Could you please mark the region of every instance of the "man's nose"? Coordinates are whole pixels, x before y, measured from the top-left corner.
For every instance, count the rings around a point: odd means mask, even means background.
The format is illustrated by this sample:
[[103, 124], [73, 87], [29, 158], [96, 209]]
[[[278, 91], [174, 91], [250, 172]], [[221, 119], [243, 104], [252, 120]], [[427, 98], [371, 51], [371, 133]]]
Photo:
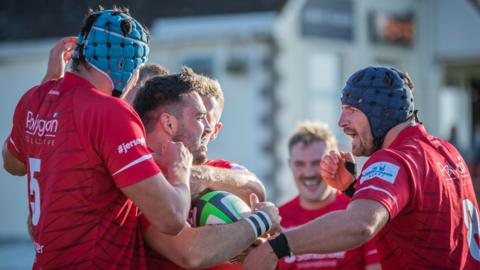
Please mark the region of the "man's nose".
[[347, 118], [347, 117], [344, 112], [341, 112], [338, 122], [338, 126], [342, 128], [343, 128], [347, 127], [349, 122]]
[[213, 130], [212, 124], [208, 121], [205, 118], [204, 131], [206, 133], [211, 133]]

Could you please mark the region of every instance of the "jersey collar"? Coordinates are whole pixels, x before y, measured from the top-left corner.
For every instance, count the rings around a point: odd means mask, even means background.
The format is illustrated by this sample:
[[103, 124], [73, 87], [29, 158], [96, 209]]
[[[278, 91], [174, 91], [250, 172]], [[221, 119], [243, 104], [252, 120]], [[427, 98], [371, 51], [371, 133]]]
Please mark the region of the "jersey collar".
[[406, 139], [412, 137], [416, 137], [423, 138], [431, 136], [427, 132], [425, 128], [422, 124], [417, 124], [417, 125], [406, 128], [400, 132], [398, 136], [395, 139], [390, 145], [388, 148], [393, 148], [399, 145]]
[[81, 86], [89, 88], [94, 88], [95, 90], [95, 86], [88, 81], [76, 74], [71, 72], [66, 72], [64, 77], [63, 84], [66, 89], [77, 86]]

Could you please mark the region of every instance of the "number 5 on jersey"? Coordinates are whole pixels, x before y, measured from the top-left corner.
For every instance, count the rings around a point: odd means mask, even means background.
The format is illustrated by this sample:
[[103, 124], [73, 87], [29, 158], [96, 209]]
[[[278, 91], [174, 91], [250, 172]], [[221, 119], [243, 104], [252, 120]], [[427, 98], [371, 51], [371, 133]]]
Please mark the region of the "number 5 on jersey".
[[29, 176], [30, 180], [29, 191], [29, 195], [34, 197], [34, 201], [30, 203], [31, 210], [32, 216], [32, 225], [35, 226], [38, 224], [40, 217], [41, 212], [40, 209], [40, 187], [38, 181], [34, 176], [35, 172], [40, 172], [41, 162], [41, 160], [36, 158], [29, 158]]

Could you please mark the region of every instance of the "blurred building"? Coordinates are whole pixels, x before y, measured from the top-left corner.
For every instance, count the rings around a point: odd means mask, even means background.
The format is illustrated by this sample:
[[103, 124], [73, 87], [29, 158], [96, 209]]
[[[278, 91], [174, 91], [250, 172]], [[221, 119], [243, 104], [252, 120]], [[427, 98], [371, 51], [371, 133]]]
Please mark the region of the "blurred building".
[[[271, 200], [282, 202], [293, 196], [295, 189], [287, 163], [287, 141], [297, 122], [306, 119], [315, 119], [328, 123], [338, 137], [342, 148], [349, 149], [349, 140], [343, 136], [336, 123], [340, 108], [340, 92], [346, 79], [354, 71], [368, 65], [390, 65], [409, 72], [415, 83], [416, 105], [420, 112], [420, 118], [430, 132], [445, 139], [454, 138], [456, 145], [473, 161], [480, 145], [480, 12], [477, 1], [420, 0], [386, 1], [366, 0], [292, 0], [288, 1], [219, 1], [223, 4], [201, 5], [200, 12], [182, 7], [177, 9], [171, 3], [155, 17], [157, 8], [143, 9], [147, 1], [137, 1], [133, 4], [148, 21], [152, 36], [150, 62], [163, 64], [172, 71], [176, 71], [183, 65], [191, 66], [194, 70], [219, 80], [225, 93], [224, 127], [218, 139], [210, 145], [210, 157], [225, 158], [242, 164], [257, 174], [265, 183]], [[41, 80], [44, 73], [49, 49], [56, 39], [45, 39], [39, 36], [33, 41], [10, 40], [6, 32], [2, 32], [1, 39], [10, 41], [0, 44], [0, 76], [3, 87], [0, 110], [0, 138], [6, 138], [10, 129], [14, 106], [24, 91]], [[0, 174], [0, 202], [2, 214], [7, 217], [0, 228], [0, 239], [26, 237], [25, 221], [27, 213], [27, 187], [25, 179], [8, 176], [3, 170]], [[232, 8], [237, 2], [245, 2], [241, 7]], [[184, 1], [194, 5], [198, 1]], [[78, 27], [80, 16], [74, 26]], [[133, 15], [138, 15], [132, 6]]]

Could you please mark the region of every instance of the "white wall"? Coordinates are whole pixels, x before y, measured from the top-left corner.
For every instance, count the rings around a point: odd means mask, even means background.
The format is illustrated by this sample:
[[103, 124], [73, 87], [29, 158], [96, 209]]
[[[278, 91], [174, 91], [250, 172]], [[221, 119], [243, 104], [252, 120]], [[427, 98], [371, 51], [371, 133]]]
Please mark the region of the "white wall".
[[434, 7], [437, 15], [435, 23], [437, 31], [435, 38], [435, 48], [437, 56], [441, 58], [459, 58], [463, 60], [473, 57], [480, 60], [480, 10], [473, 8], [472, 0], [458, 0], [454, 1], [448, 0], [435, 0], [436, 3]]

